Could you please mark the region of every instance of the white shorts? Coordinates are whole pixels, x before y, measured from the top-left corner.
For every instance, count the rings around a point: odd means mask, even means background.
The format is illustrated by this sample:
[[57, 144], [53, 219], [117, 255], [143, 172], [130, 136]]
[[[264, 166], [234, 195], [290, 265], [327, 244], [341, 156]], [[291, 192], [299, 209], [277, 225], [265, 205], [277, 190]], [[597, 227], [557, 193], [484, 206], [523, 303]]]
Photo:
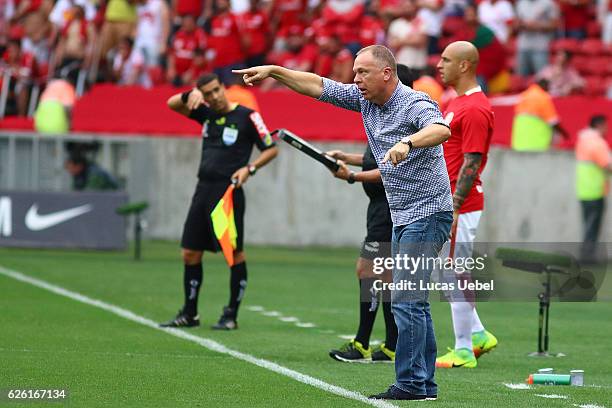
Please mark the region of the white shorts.
[[[464, 279], [470, 279], [470, 274], [468, 269], [459, 266], [465, 263], [465, 259], [472, 257], [473, 249], [477, 230], [482, 212], [482, 210], [459, 214], [455, 239], [453, 258], [456, 263], [456, 269], [435, 270], [432, 277], [434, 281], [447, 283], [453, 285], [454, 290], [445, 291], [444, 293], [448, 300], [452, 301], [468, 301], [473, 302], [473, 294], [458, 289], [458, 281]], [[443, 261], [450, 257], [451, 241], [447, 241], [440, 252], [440, 256]]]

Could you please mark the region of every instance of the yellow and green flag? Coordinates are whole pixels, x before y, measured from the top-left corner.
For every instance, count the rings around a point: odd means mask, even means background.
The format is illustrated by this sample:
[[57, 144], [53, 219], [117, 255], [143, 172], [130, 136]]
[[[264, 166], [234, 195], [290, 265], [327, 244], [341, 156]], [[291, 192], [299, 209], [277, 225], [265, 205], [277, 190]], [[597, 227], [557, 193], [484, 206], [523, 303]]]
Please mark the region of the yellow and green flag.
[[234, 184], [231, 184], [211, 213], [211, 218], [215, 235], [220, 245], [225, 258], [230, 267], [234, 265], [234, 260], [233, 253], [237, 246], [237, 230], [235, 225], [233, 199]]

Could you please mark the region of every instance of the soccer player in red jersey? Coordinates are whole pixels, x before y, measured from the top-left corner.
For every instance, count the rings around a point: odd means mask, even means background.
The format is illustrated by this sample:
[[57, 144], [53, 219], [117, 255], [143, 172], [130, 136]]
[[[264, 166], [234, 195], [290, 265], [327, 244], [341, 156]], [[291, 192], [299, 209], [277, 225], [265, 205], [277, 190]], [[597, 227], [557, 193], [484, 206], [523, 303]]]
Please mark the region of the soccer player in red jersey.
[[[476, 77], [479, 54], [474, 45], [466, 41], [458, 41], [450, 44], [443, 52], [437, 67], [445, 84], [454, 88], [458, 96], [449, 103], [444, 113], [445, 118], [451, 129], [451, 136], [444, 145], [444, 154], [453, 193], [453, 223], [451, 231], [451, 242], [446, 245], [441, 255], [444, 257], [449, 256], [455, 259], [471, 257], [476, 232], [484, 205], [484, 198], [480, 175], [485, 167], [494, 125], [494, 117], [490, 103], [478, 84]], [[440, 279], [454, 283], [455, 289], [446, 293], [451, 305], [455, 342], [455, 348], [436, 360], [436, 366], [442, 368], [463, 367], [472, 368], [477, 366], [477, 357], [489, 351], [497, 345], [497, 339], [485, 329], [479, 318], [473, 299], [473, 294], [467, 291], [458, 290], [457, 283], [461, 280], [469, 279], [465, 272], [457, 268], [453, 270], [445, 270]]]

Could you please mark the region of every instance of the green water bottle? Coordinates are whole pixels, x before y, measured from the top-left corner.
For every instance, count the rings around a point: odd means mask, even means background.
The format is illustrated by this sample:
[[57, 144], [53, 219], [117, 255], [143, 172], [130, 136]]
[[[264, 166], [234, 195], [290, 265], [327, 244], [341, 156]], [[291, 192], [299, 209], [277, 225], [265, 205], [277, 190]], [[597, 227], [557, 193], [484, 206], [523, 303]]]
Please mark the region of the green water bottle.
[[570, 380], [571, 376], [563, 374], [530, 374], [526, 383], [531, 384], [556, 385], [570, 385]]

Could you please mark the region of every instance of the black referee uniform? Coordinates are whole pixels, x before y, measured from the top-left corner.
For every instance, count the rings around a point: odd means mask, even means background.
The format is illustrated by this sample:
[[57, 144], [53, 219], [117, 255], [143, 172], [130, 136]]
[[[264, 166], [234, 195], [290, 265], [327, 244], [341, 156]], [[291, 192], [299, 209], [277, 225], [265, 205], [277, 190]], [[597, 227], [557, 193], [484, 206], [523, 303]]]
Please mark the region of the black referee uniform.
[[[203, 105], [191, 113], [190, 118], [202, 124], [202, 153], [198, 175], [198, 182], [184, 226], [181, 244], [183, 248], [195, 250], [216, 252], [221, 249], [214, 234], [210, 214], [230, 184], [232, 173], [248, 164], [254, 144], [261, 152], [275, 145], [259, 113], [240, 105], [228, 114], [220, 115]], [[237, 251], [243, 251], [245, 197], [242, 189], [234, 189], [234, 214], [237, 231]]]
[[[241, 182], [257, 171], [257, 167], [249, 162], [254, 145], [262, 152], [275, 146], [271, 136], [259, 113], [242, 105], [231, 105], [225, 96], [225, 91], [215, 75], [209, 75], [199, 79], [197, 89], [184, 94], [172, 96], [168, 103], [170, 108], [186, 116], [202, 125], [202, 151], [198, 174], [198, 181], [184, 226], [181, 242], [185, 265], [183, 284], [185, 296], [185, 304], [174, 319], [161, 325], [165, 327], [191, 327], [200, 325], [197, 311], [198, 297], [203, 278], [201, 255], [204, 251], [217, 252], [221, 249], [213, 228], [211, 213], [232, 182], [232, 177], [242, 178]], [[247, 284], [247, 268], [242, 256], [230, 267], [230, 299], [214, 329], [229, 330], [237, 328], [237, 312]], [[245, 196], [242, 188], [235, 188], [233, 192], [234, 216], [237, 233], [237, 245], [233, 254], [242, 254], [243, 249], [244, 233]], [[275, 157], [275, 152], [261, 161], [262, 155], [256, 160], [260, 166]], [[205, 100], [201, 99], [199, 94], [191, 95], [191, 92], [201, 92]], [[199, 106], [191, 111], [188, 106]], [[188, 101], [194, 96], [193, 105]], [[211, 106], [204, 105], [204, 100]]]

